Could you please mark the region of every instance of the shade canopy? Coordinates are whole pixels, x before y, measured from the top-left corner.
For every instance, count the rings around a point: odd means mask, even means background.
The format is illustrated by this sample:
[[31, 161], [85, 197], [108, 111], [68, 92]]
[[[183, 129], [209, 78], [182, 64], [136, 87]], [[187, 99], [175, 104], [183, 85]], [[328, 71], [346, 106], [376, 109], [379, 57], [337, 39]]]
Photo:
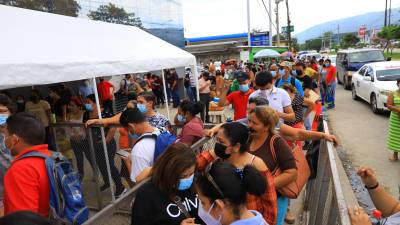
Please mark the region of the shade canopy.
[[280, 53], [274, 50], [268, 49], [264, 49], [258, 52], [254, 55], [254, 58], [261, 58], [276, 57], [280, 57]]
[[0, 46], [0, 89], [64, 82], [106, 76], [152, 71], [170, 68], [196, 65], [196, 60], [193, 55], [158, 38], [138, 28], [131, 26], [113, 24], [81, 18], [77, 18], [0, 5], [0, 27], [1, 31]]

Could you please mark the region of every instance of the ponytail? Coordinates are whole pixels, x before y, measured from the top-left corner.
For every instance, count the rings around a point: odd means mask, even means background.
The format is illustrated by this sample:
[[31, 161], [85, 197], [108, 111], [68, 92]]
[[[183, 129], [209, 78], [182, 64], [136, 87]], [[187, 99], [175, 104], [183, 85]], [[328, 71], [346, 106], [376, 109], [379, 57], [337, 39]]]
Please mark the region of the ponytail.
[[185, 112], [189, 112], [192, 116], [195, 116], [200, 113], [204, 110], [204, 106], [202, 102], [198, 102], [194, 103], [188, 100], [185, 100], [181, 102], [180, 106], [181, 110], [185, 113]]
[[250, 194], [258, 196], [262, 195], [265, 191], [267, 187], [267, 184], [264, 176], [254, 167], [250, 165], [248, 165], [244, 167], [243, 171], [243, 175], [242, 182], [246, 192]]

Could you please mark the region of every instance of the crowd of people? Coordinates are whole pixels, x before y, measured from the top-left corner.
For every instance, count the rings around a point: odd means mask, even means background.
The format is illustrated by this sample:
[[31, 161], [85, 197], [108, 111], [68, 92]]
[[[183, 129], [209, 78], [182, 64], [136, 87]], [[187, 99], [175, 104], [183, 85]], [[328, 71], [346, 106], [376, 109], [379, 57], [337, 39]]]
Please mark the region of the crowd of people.
[[[77, 96], [64, 84], [49, 88], [49, 97], [43, 99], [39, 90], [32, 90], [28, 101], [24, 102], [24, 96], [18, 96], [16, 105], [6, 94], [0, 94], [0, 193], [4, 219], [15, 220], [15, 212], [36, 220], [32, 214], [20, 211], [30, 211], [45, 217], [49, 217], [49, 183], [43, 158], [22, 157], [32, 151], [49, 155], [51, 150], [60, 150], [53, 142], [49, 126], [54, 121], [81, 123], [92, 129], [92, 139], [96, 157], [94, 162], [87, 148], [89, 141], [84, 128], [73, 128], [67, 131], [81, 183], [84, 177], [84, 157], [88, 159], [93, 170], [98, 167], [104, 183], [99, 190], [106, 191], [114, 182], [116, 198], [122, 196], [127, 189], [141, 183], [132, 207], [132, 224], [223, 224], [280, 225], [294, 222], [295, 217], [289, 212], [290, 196], [284, 191], [301, 176], [295, 149], [306, 150], [309, 142], [322, 139], [338, 144], [335, 136], [316, 131], [314, 117], [321, 117], [322, 108], [331, 109], [335, 107], [335, 94], [336, 72], [329, 59], [317, 62], [314, 58], [306, 61], [287, 59], [279, 61], [274, 60], [267, 64], [223, 63], [218, 71], [211, 60], [197, 80], [189, 68], [185, 72], [184, 85], [188, 99], [181, 100], [178, 91], [178, 75], [174, 69], [166, 70], [168, 98], [177, 110], [172, 122], [156, 110], [156, 105], [164, 104], [162, 81], [157, 75], [147, 74], [141, 80], [131, 75], [125, 75], [117, 92], [109, 81], [100, 78], [97, 88], [101, 103], [101, 110], [97, 109], [94, 90], [86, 80], [80, 88]], [[398, 218], [399, 203], [386, 193], [379, 184], [372, 170], [363, 167], [359, 172], [377, 207], [383, 211], [385, 216]], [[210, 122], [208, 113], [215, 99], [218, 107], [232, 106], [234, 113], [233, 120], [218, 124], [209, 129], [205, 129], [205, 123]], [[201, 152], [194, 151], [191, 146], [206, 135], [216, 140], [212, 148]], [[121, 113], [114, 114], [112, 104], [114, 96], [125, 96], [128, 100], [126, 107]], [[354, 225], [367, 224], [362, 210], [356, 208], [349, 211]], [[96, 124], [104, 125], [107, 154], [103, 150], [102, 132], [99, 127], [90, 127]], [[116, 168], [115, 159], [117, 150], [126, 151], [121, 157], [121, 168]], [[172, 125], [181, 127], [180, 133], [175, 133]], [[196, 87], [197, 81], [200, 97], [197, 102]], [[112, 175], [109, 181], [107, 167]], [[102, 119], [99, 119], [98, 110], [102, 113]], [[117, 131], [119, 140], [114, 139]], [[117, 129], [113, 124], [122, 126]], [[384, 204], [390, 201], [390, 207]], [[125, 186], [123, 178], [129, 186]]]

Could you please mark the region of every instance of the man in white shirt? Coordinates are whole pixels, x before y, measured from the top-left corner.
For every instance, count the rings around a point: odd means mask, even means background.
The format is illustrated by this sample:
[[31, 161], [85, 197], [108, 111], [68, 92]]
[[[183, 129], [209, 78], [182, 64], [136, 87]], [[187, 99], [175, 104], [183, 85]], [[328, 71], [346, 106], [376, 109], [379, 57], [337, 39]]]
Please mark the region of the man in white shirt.
[[249, 99], [259, 97], [266, 98], [269, 102], [269, 106], [277, 111], [280, 118], [280, 123], [283, 123], [285, 121], [295, 121], [295, 114], [291, 105], [291, 100], [287, 92], [283, 89], [277, 88], [273, 85], [273, 78], [270, 72], [264, 71], [257, 74], [255, 80], [256, 85], [259, 89], [250, 95]]
[[131, 153], [131, 157], [132, 167], [130, 173], [130, 177], [133, 182], [136, 182], [137, 176], [146, 168], [153, 166], [156, 141], [156, 138], [142, 138], [147, 135], [150, 136], [154, 134], [159, 136], [160, 132], [157, 128], [152, 127], [147, 120], [146, 116], [142, 113], [136, 108], [127, 108], [121, 115], [120, 120], [120, 124], [124, 127], [129, 131], [129, 136], [132, 138], [138, 139], [133, 148]]

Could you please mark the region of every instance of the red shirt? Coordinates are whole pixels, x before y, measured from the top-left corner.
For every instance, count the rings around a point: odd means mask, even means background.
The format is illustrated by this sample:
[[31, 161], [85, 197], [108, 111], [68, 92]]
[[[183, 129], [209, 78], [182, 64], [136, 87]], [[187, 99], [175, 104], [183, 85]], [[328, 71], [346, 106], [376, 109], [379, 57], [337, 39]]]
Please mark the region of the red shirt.
[[332, 83], [336, 81], [336, 68], [334, 66], [330, 65], [330, 66], [325, 68], [327, 72], [326, 79], [326, 81], [327, 85], [331, 85]]
[[30, 157], [18, 160], [21, 156], [29, 152], [36, 151], [50, 156], [50, 153], [48, 149], [48, 145], [37, 145], [25, 150], [16, 156], [10, 167], [6, 173], [4, 179], [4, 213], [7, 215], [20, 210], [26, 210], [34, 212], [48, 218], [49, 213], [50, 191], [49, 182], [44, 159], [37, 157]]
[[111, 87], [115, 87], [109, 82], [107, 81], [103, 81], [99, 83], [98, 82], [97, 87], [99, 95], [99, 97], [101, 101], [112, 100], [112, 97], [110, 89]]
[[254, 91], [255, 90], [251, 89], [246, 93], [244, 93], [240, 91], [237, 91], [233, 92], [227, 96], [227, 100], [233, 105], [234, 109], [234, 119], [235, 121], [241, 119], [246, 118], [247, 113], [247, 109], [249, 97]]

